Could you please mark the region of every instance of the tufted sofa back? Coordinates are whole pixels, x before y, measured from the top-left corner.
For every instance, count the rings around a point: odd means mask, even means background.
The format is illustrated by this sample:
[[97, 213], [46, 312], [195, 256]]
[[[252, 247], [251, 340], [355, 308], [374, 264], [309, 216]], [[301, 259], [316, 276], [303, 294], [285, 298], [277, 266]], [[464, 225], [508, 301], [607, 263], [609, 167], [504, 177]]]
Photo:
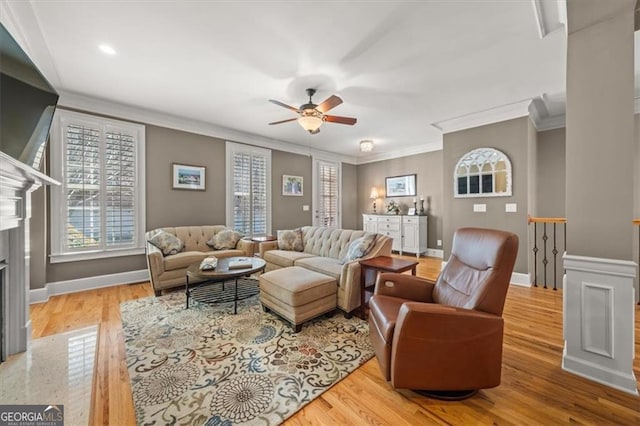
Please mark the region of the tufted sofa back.
[[328, 257], [336, 259], [340, 259], [345, 253], [350, 242], [364, 235], [366, 231], [358, 230], [347, 230], [334, 228], [305, 226], [301, 228], [304, 247], [304, 252], [324, 257]]
[[212, 249], [206, 244], [215, 234], [227, 228], [223, 225], [216, 225], [212, 226], [194, 226], [172, 227], [166, 227], [161, 229], [172, 234], [179, 238], [185, 245], [184, 251], [200, 251], [204, 252], [209, 251]]

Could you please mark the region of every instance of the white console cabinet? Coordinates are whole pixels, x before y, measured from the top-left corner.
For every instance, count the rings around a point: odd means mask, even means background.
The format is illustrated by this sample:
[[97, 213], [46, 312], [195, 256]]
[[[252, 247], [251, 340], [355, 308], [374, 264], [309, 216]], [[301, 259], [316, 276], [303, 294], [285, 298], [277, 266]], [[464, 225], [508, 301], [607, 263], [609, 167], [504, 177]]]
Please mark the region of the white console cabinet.
[[418, 258], [421, 254], [427, 252], [427, 216], [386, 215], [377, 215], [363, 214], [363, 229], [368, 232], [374, 232], [389, 236], [393, 239], [392, 250], [403, 254], [403, 252], [415, 253]]

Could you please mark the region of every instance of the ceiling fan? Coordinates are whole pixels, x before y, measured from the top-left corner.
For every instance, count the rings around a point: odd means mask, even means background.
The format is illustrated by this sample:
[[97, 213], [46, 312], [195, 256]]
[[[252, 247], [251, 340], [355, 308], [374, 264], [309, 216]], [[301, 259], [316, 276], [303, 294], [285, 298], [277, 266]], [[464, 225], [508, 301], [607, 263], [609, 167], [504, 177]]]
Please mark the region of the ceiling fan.
[[268, 100], [275, 104], [291, 110], [299, 114], [299, 118], [294, 118], [268, 123], [271, 125], [279, 124], [297, 120], [300, 125], [311, 134], [315, 134], [319, 133], [319, 129], [323, 122], [330, 122], [349, 125], [353, 125], [357, 122], [356, 118], [329, 115], [324, 113], [339, 105], [343, 102], [340, 97], [333, 95], [321, 103], [317, 105], [313, 103], [311, 98], [316, 92], [314, 88], [309, 88], [305, 90], [309, 97], [309, 101], [298, 108], [290, 106], [276, 100]]

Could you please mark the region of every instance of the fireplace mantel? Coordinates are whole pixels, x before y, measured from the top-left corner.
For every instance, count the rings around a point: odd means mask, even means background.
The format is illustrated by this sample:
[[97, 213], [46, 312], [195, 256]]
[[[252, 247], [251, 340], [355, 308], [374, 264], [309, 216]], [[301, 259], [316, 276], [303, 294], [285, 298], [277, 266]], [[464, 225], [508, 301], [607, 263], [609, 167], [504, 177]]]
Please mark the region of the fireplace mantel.
[[4, 318], [2, 322], [5, 339], [3, 353], [10, 355], [20, 352], [26, 351], [31, 336], [29, 313], [29, 254], [28, 250], [29, 222], [31, 215], [31, 193], [42, 185], [60, 185], [57, 181], [33, 169], [5, 154], [0, 151], [0, 262], [5, 262], [4, 276], [6, 296], [3, 300], [2, 310]]

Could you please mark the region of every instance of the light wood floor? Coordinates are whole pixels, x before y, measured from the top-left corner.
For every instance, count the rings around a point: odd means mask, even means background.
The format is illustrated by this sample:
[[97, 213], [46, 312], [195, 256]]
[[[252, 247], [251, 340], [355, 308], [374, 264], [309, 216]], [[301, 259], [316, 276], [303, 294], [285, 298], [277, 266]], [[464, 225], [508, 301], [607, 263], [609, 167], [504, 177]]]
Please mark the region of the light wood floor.
[[[544, 425], [573, 423], [598, 425], [613, 424], [627, 425], [640, 424], [640, 399], [562, 371], [560, 367], [562, 354], [562, 293], [558, 291], [512, 286], [509, 291], [504, 314], [505, 326], [502, 383], [498, 388], [480, 391], [476, 396], [461, 402], [442, 402], [426, 398], [410, 391], [395, 391], [382, 379], [375, 357], [288, 420], [289, 425], [305, 424], [342, 425], [424, 424], [487, 425], [491, 424]], [[122, 426], [135, 424], [135, 419], [128, 374], [125, 362], [119, 304], [124, 301], [153, 295], [150, 283], [120, 286], [52, 297], [48, 302], [30, 306], [34, 338], [96, 324], [100, 325], [99, 348], [91, 417], [93, 425], [107, 424]], [[435, 278], [440, 270], [440, 259], [421, 258], [417, 275]], [[640, 309], [636, 308], [636, 354], [640, 354]], [[640, 355], [636, 355], [634, 369], [636, 377], [640, 378]]]

